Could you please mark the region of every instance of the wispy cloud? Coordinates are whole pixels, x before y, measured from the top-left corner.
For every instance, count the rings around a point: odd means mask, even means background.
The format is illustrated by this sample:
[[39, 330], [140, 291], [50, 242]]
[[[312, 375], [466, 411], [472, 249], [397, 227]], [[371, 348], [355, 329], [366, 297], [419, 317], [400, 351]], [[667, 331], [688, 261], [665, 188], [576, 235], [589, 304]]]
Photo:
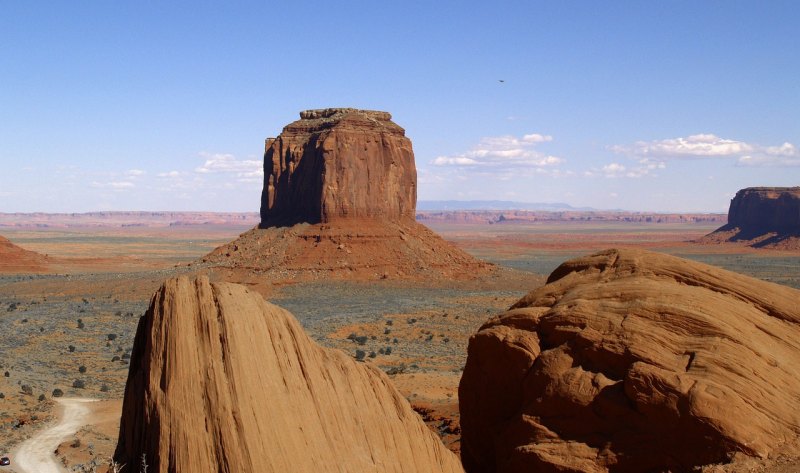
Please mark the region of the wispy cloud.
[[136, 169], [132, 169], [125, 172], [125, 176], [133, 178], [140, 177], [146, 174], [146, 172], [142, 170]]
[[483, 137], [478, 144], [468, 151], [453, 155], [438, 156], [431, 163], [436, 166], [445, 166], [477, 169], [482, 168], [508, 169], [515, 168], [531, 168], [554, 167], [566, 161], [562, 158], [542, 153], [534, 149], [537, 144], [552, 141], [552, 136], [534, 133], [524, 135], [520, 138], [509, 135], [496, 137]]
[[238, 160], [231, 154], [213, 154], [202, 151], [199, 155], [205, 159], [204, 164], [196, 168], [195, 172], [203, 174], [218, 173], [225, 173], [234, 174], [239, 182], [260, 182], [263, 178], [263, 163], [258, 160]]
[[128, 181], [118, 181], [102, 182], [94, 181], [91, 183], [91, 187], [96, 188], [105, 188], [114, 190], [119, 191], [129, 190], [135, 188], [135, 183]]
[[764, 146], [739, 140], [723, 138], [713, 134], [697, 134], [684, 137], [652, 141], [640, 141], [630, 145], [615, 145], [610, 147], [611, 151], [620, 154], [624, 154], [654, 162], [662, 163], [674, 159], [697, 159], [720, 158], [736, 159], [738, 164], [752, 166], [795, 166], [800, 165], [800, 151], [794, 144], [787, 142], [777, 146]]
[[667, 166], [662, 162], [646, 158], [638, 159], [634, 164], [625, 165], [621, 163], [613, 162], [599, 168], [593, 168], [584, 172], [584, 177], [626, 178], [641, 178], [647, 176], [655, 176], [655, 170], [663, 169]]

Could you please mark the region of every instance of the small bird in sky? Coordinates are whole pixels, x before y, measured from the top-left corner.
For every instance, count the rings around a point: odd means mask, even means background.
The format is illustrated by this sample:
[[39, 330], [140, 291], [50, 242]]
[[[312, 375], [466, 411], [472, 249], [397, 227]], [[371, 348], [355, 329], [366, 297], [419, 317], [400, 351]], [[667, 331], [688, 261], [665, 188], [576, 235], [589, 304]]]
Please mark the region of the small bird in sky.
[[506, 81], [501, 79], [500, 79], [498, 80], [500, 83], [504, 83]]

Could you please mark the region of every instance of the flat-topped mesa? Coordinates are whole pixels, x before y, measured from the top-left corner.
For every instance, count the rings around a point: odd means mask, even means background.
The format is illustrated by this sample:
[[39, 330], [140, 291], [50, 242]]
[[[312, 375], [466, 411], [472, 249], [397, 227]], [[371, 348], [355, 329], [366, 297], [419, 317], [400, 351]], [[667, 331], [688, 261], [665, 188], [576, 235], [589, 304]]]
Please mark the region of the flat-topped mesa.
[[757, 229], [761, 231], [800, 231], [800, 187], [753, 187], [739, 190], [731, 202], [728, 217], [728, 225], [738, 227], [742, 229]]
[[297, 223], [324, 223], [339, 219], [372, 219], [388, 221], [413, 220], [416, 206], [416, 172], [411, 141], [405, 135], [404, 129], [392, 122], [390, 113], [349, 108], [328, 108], [300, 112], [301, 119], [286, 126], [278, 137], [266, 139], [264, 161], [264, 183], [261, 202], [261, 227], [287, 226]]

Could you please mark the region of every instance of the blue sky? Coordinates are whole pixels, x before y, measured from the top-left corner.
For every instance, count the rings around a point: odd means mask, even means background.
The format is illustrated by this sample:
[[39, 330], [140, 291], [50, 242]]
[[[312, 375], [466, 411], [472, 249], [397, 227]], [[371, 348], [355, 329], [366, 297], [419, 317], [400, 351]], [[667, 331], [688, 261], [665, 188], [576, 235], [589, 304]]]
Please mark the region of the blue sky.
[[734, 192], [755, 185], [800, 186], [800, 4], [792, 1], [533, 2], [271, 2], [0, 2], [0, 212], [76, 212], [100, 210], [173, 210], [258, 211], [261, 182], [260, 170], [264, 138], [275, 135], [303, 109], [342, 106], [387, 110], [413, 141], [419, 169], [419, 199], [511, 200], [652, 211], [725, 211]]

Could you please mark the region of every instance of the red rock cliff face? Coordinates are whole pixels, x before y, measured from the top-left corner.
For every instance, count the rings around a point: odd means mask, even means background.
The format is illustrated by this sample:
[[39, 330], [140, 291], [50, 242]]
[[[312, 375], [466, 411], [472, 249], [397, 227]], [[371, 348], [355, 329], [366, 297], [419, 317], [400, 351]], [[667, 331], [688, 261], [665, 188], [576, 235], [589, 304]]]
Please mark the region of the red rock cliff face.
[[301, 119], [286, 126], [278, 137], [266, 139], [264, 165], [264, 183], [261, 202], [261, 227], [290, 225], [297, 223], [327, 223], [338, 219], [365, 218], [393, 221], [414, 218], [416, 203], [416, 173], [412, 146], [403, 129], [392, 122], [390, 113], [343, 108], [301, 111]]
[[137, 330], [124, 400], [116, 458], [133, 472], [145, 454], [150, 472], [159, 473], [319, 473], [391, 473], [464, 473], [458, 460], [426, 426], [381, 370], [359, 362], [337, 350], [323, 348], [312, 342], [292, 315], [238, 284], [210, 283], [206, 277], [169, 279], [155, 295]]
[[756, 187], [739, 190], [731, 202], [728, 218], [728, 225], [737, 227], [757, 229], [763, 231], [773, 231], [800, 230], [800, 187], [785, 188], [767, 187]]

